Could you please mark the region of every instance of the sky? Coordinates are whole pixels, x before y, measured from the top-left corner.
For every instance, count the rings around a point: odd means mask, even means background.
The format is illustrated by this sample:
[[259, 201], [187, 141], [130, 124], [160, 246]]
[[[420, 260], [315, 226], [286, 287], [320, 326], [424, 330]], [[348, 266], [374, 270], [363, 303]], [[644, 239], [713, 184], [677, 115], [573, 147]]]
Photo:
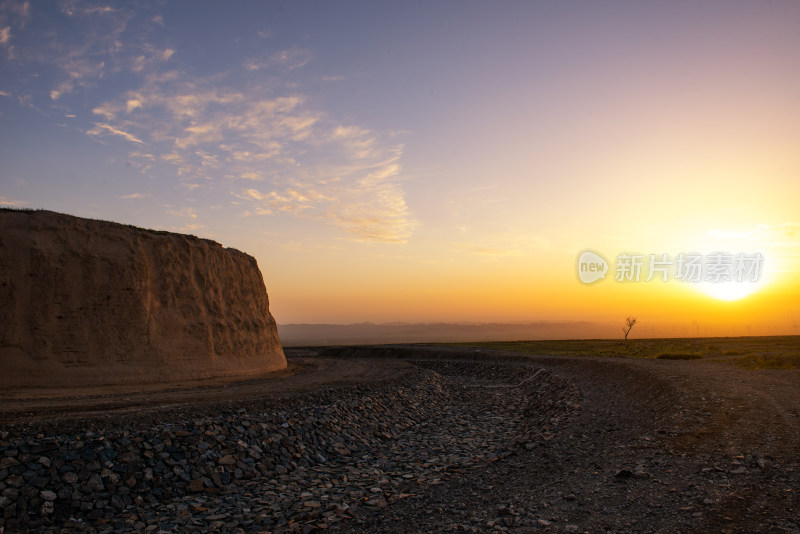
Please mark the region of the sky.
[[[669, 335], [689, 329], [709, 335], [791, 334], [800, 328], [800, 97], [800, 3], [794, 1], [544, 2], [399, 1], [395, 2], [130, 2], [1, 0], [0, 15], [0, 205], [54, 211], [197, 235], [252, 254], [259, 262], [277, 323], [588, 321], [620, 322], [634, 314], [648, 335]], [[729, 264], [761, 255], [755, 279], [723, 285], [678, 280], [678, 258], [698, 253], [707, 264], [715, 251]], [[606, 261], [607, 275], [591, 284], [579, 279], [579, 255], [588, 249]], [[667, 279], [647, 279], [651, 253], [671, 264]], [[642, 280], [628, 279], [620, 263], [641, 254]]]

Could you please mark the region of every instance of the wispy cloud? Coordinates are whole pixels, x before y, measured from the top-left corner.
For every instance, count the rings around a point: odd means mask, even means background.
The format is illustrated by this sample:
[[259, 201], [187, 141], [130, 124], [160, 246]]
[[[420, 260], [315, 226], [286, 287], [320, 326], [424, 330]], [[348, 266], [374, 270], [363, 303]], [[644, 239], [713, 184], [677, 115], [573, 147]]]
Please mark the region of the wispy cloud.
[[257, 71], [274, 67], [282, 67], [291, 70], [302, 68], [311, 61], [312, 55], [310, 51], [305, 48], [294, 47], [289, 49], [279, 51], [271, 54], [265, 58], [250, 58], [244, 62], [244, 68], [249, 71]]
[[72, 93], [78, 87], [86, 87], [89, 80], [95, 80], [101, 77], [106, 63], [102, 61], [96, 62], [89, 61], [82, 59], [73, 59], [61, 67], [66, 76], [59, 82], [55, 89], [51, 90], [50, 97], [54, 101], [59, 99], [64, 94]]
[[0, 3], [0, 46], [5, 52], [6, 59], [15, 60], [17, 55], [13, 41], [15, 31], [23, 29], [29, 21], [30, 15], [30, 4], [28, 1], [22, 2], [11, 0], [5, 0]]
[[14, 17], [21, 27], [25, 26], [30, 18], [30, 2], [27, 0], [24, 1], [4, 0], [1, 6], [3, 10], [8, 12], [10, 16]]
[[[124, 71], [145, 74], [151, 67], [168, 62], [175, 52], [171, 47], [159, 48], [146, 41], [146, 37], [151, 33], [138, 24], [133, 31], [129, 26], [136, 13], [124, 5], [107, 5], [90, 1], [69, 0], [60, 2], [55, 6], [36, 5], [33, 9], [30, 3], [5, 0], [0, 5], [0, 46], [6, 49], [9, 58], [16, 60], [18, 65], [37, 66], [36, 70], [22, 71], [16, 82], [21, 86], [31, 85], [31, 81], [52, 80], [46, 94], [49, 99], [62, 105], [65, 97], [94, 87], [113, 73]], [[40, 75], [43, 67], [52, 71], [46, 79]], [[155, 27], [157, 22], [144, 23]]]
[[178, 217], [186, 218], [194, 220], [198, 218], [197, 214], [195, 209], [186, 207], [187, 208], [176, 209], [172, 209], [167, 211], [168, 214]]
[[88, 15], [108, 15], [117, 12], [118, 10], [110, 6], [87, 6], [82, 9], [83, 14]]
[[132, 193], [127, 195], [122, 195], [118, 198], [129, 200], [142, 199], [148, 197], [149, 195], [141, 193]]
[[[28, 5], [10, 1], [0, 3], [0, 43], [6, 51], [17, 45], [18, 64], [28, 64], [27, 75], [37, 79], [37, 84], [21, 79], [2, 89], [16, 96], [34, 85], [40, 88], [27, 103], [62, 117], [75, 115], [74, 124], [100, 143], [129, 145], [127, 164], [149, 178], [158, 178], [164, 190], [181, 189], [194, 195], [208, 193], [230, 199], [230, 208], [251, 214], [310, 219], [335, 227], [351, 239], [384, 242], [404, 242], [417, 225], [405, 200], [402, 161], [403, 145], [389, 133], [341, 120], [313, 106], [298, 76], [287, 83], [287, 72], [300, 70], [313, 60], [312, 50], [294, 45], [233, 62], [223, 72], [203, 72], [175, 59], [192, 57], [165, 34], [164, 19], [155, 12], [143, 17], [123, 4], [81, 0], [64, 0], [54, 8], [35, 8], [34, 16], [27, 16]], [[113, 95], [96, 102], [87, 117], [85, 101], [97, 94]], [[117, 90], [122, 77], [129, 89]]]
[[200, 224], [189, 224], [173, 228], [173, 231], [180, 233], [189, 234], [200, 231], [206, 227]]
[[379, 134], [361, 126], [338, 123], [326, 114], [308, 107], [305, 96], [299, 93], [271, 96], [259, 85], [236, 90], [220, 84], [213, 85], [178, 73], [172, 76], [153, 75], [138, 89], [95, 107], [93, 113], [102, 118], [88, 134], [93, 136], [114, 135], [147, 147], [146, 151], [132, 151], [129, 159], [145, 173], [154, 173], [159, 165], [168, 165], [187, 188], [226, 187], [236, 202], [243, 202], [249, 212], [259, 214], [283, 213], [322, 221], [337, 226], [354, 239], [367, 241], [400, 242], [407, 240], [416, 225], [404, 198], [401, 158], [404, 146], [388, 142]]
[[147, 71], [147, 69], [161, 63], [166, 63], [174, 56], [175, 50], [171, 48], [167, 48], [161, 49], [153, 46], [145, 42], [141, 47], [141, 53], [132, 56], [130, 59], [129, 69], [136, 73], [142, 73]]
[[143, 141], [134, 135], [104, 123], [95, 123], [94, 128], [87, 131], [87, 135], [96, 137], [109, 134], [119, 136], [131, 142], [143, 144]]
[[298, 183], [292, 186], [279, 191], [275, 190], [264, 193], [252, 188], [245, 190], [240, 197], [256, 201], [261, 209], [261, 213], [271, 213], [275, 210], [291, 213], [298, 214], [304, 211], [313, 209], [318, 203], [329, 200], [324, 193], [314, 190], [306, 185]]
[[4, 206], [15, 207], [20, 207], [28, 205], [28, 202], [20, 200], [10, 198], [2, 196], [0, 196], [0, 205]]

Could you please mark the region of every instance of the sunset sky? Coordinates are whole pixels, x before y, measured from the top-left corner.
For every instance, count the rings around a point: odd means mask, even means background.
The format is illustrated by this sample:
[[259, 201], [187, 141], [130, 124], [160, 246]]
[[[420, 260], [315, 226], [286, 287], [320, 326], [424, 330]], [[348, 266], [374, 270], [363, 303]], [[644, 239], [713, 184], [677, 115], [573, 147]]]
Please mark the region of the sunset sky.
[[[547, 2], [541, 1], [255, 2], [0, 2], [0, 205], [44, 209], [203, 236], [255, 255], [265, 279], [273, 313], [280, 324], [415, 321], [618, 321], [638, 315], [643, 335], [705, 334], [726, 335], [796, 333], [800, 319], [800, 1], [761, 2]], [[762, 253], [762, 278], [743, 299], [680, 281], [620, 282], [613, 279], [618, 254]], [[584, 285], [576, 274], [577, 255], [587, 248], [605, 257], [611, 269], [604, 280]]]

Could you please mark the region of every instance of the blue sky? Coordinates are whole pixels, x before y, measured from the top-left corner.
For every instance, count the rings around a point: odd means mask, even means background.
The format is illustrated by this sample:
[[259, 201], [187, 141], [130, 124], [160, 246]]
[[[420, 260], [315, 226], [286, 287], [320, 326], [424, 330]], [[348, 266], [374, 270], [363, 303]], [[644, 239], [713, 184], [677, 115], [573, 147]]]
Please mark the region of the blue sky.
[[[31, 2], [3, 0], [0, 9], [0, 204], [40, 208], [201, 235], [254, 254], [264, 272], [279, 322], [379, 320], [514, 320], [573, 315], [534, 298], [538, 287], [575, 283], [570, 267], [577, 249], [635, 247], [646, 252], [681, 252], [687, 247], [726, 247], [712, 236], [763, 236], [785, 265], [796, 259], [796, 208], [800, 130], [800, 5], [795, 2], [349, 2]], [[527, 301], [513, 302], [521, 287]], [[461, 298], [483, 303], [465, 307]]]

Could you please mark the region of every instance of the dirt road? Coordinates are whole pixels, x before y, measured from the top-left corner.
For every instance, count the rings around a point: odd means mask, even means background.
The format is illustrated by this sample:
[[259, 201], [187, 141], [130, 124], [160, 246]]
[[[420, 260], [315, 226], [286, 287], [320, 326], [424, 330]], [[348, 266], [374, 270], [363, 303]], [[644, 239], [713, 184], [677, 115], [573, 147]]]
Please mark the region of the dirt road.
[[[422, 531], [461, 530], [492, 531], [521, 524], [518, 518], [528, 516], [520, 532], [556, 531], [579, 532], [800, 532], [800, 370], [747, 371], [721, 362], [603, 358], [565, 358], [542, 355], [525, 358], [530, 365], [549, 369], [581, 389], [582, 406], [560, 432], [530, 445], [528, 449], [470, 476], [461, 476], [446, 486], [432, 488], [415, 500], [404, 501], [358, 524], [359, 528], [383, 528], [387, 525], [412, 525]], [[519, 353], [461, 351], [451, 357], [520, 362]], [[382, 352], [387, 360], [399, 355]], [[348, 351], [349, 356], [360, 355], [361, 351]], [[342, 524], [343, 532], [355, 527]], [[444, 356], [439, 348], [431, 355]], [[432, 508], [443, 513], [428, 514]], [[402, 532], [403, 526], [388, 531]]]
[[[367, 384], [392, 387], [393, 381], [428, 366], [425, 361], [491, 362], [502, 366], [544, 368], [577, 388], [580, 399], [569, 416], [503, 458], [451, 476], [442, 476], [439, 484], [409, 488], [404, 498], [387, 506], [369, 507], [328, 527], [332, 531], [430, 532], [451, 531], [490, 532], [800, 532], [800, 370], [744, 370], [722, 362], [559, 357], [500, 352], [399, 346], [375, 348], [347, 348], [321, 351], [288, 351], [290, 368], [282, 373], [236, 381], [222, 380], [140, 392], [114, 391], [73, 392], [48, 399], [40, 392], [6, 394], [0, 401], [0, 417], [4, 427], [30, 428], [30, 432], [52, 432], [90, 426], [96, 420], [107, 426], [187, 417], [260, 401], [288, 402], [317, 391]], [[497, 398], [498, 386], [481, 386], [481, 376], [462, 376], [449, 387], [462, 392], [474, 380], [474, 396], [452, 393], [484, 414], [493, 405], [479, 395], [483, 387]], [[422, 427], [404, 432], [427, 433]], [[429, 439], [438, 440], [435, 427]]]
[[19, 424], [34, 426], [45, 426], [52, 431], [54, 425], [64, 429], [100, 419], [106, 425], [112, 422], [123, 424], [131, 418], [156, 420], [167, 416], [173, 418], [176, 412], [186, 412], [196, 416], [215, 411], [220, 404], [242, 403], [257, 400], [273, 400], [325, 389], [394, 380], [403, 376], [410, 368], [406, 362], [392, 361], [376, 366], [373, 360], [355, 359], [344, 360], [313, 357], [317, 352], [298, 349], [286, 349], [289, 366], [285, 370], [244, 379], [223, 378], [192, 381], [169, 385], [155, 384], [137, 388], [126, 386], [108, 386], [94, 389], [48, 390], [25, 390], [7, 391], [0, 394], [0, 420], [5, 426]]

